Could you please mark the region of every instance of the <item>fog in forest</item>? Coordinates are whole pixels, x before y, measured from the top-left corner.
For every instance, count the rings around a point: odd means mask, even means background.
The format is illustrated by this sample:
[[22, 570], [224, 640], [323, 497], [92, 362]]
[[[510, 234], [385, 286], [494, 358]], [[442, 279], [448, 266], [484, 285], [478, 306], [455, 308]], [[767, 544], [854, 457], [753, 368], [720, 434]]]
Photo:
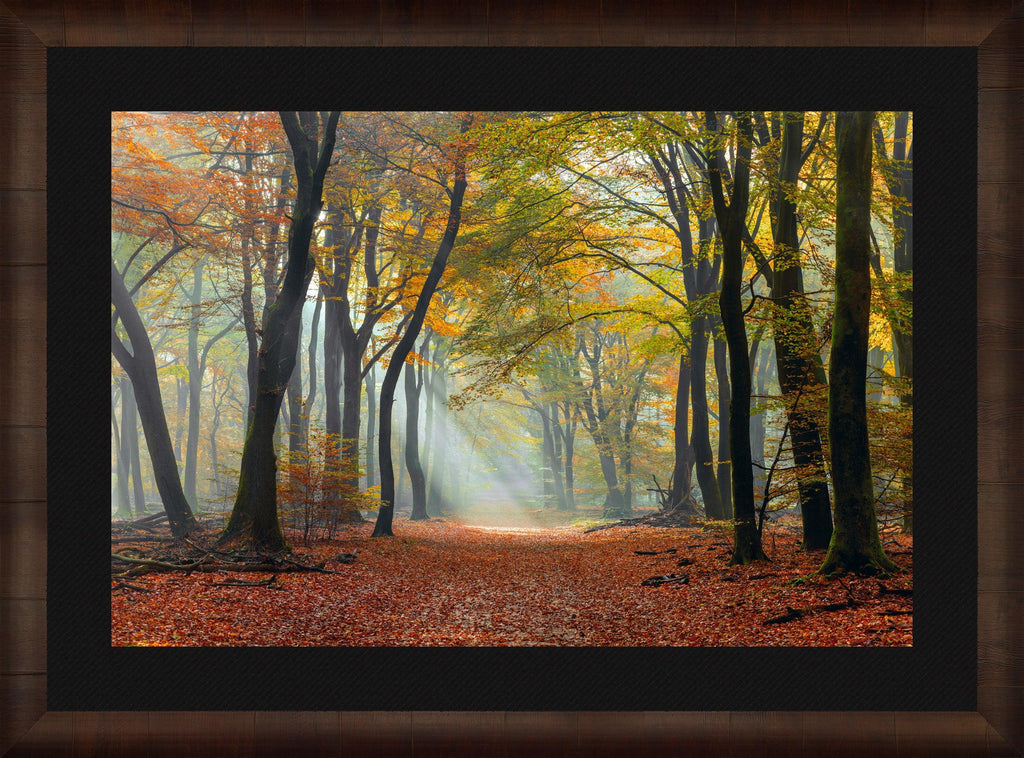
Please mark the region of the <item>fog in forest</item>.
[[[558, 526], [639, 515], [685, 504], [696, 514], [731, 519], [727, 425], [732, 389], [722, 316], [717, 312], [722, 243], [711, 190], [712, 135], [701, 111], [670, 114], [476, 114], [469, 127], [452, 113], [343, 113], [314, 226], [292, 371], [283, 390], [275, 433], [277, 505], [285, 531], [330, 537], [332, 520], [374, 519], [380, 498], [379, 418], [385, 371], [418, 303], [417, 297], [452, 218], [452, 154], [462, 155], [467, 185], [455, 244], [394, 388], [391, 452], [397, 517], [409, 517], [414, 507], [412, 467], [423, 472], [426, 516], [492, 527]], [[112, 275], [126, 291], [113, 332], [136, 365], [151, 348], [159, 406], [144, 406], [139, 390], [113, 355], [111, 363], [111, 518], [138, 519], [164, 510], [146, 432], [164, 423], [185, 498], [196, 514], [229, 514], [235, 501], [269, 315], [285, 288], [296, 190], [295, 166], [277, 113], [115, 113], [112, 120]], [[772, 311], [771, 267], [778, 282], [783, 260], [776, 224], [782, 113], [764, 113], [756, 120], [742, 293], [750, 374], [750, 444], [755, 500], [762, 519], [799, 511], [804, 465], [793, 456], [793, 407], [825, 427], [825, 394], [781, 389], [775, 348], [787, 321]], [[870, 326], [867, 386], [875, 495], [882, 519], [898, 520], [909, 497], [909, 380], [893, 340], [893, 326], [909, 331], [909, 313], [900, 313], [897, 249], [908, 233], [898, 228], [902, 208], [878, 173], [871, 226], [875, 285]], [[803, 161], [799, 181], [787, 190], [798, 207], [796, 277], [807, 363], [828, 371], [835, 272], [835, 114], [801, 113]], [[878, 113], [875, 148], [890, 155], [913, 129], [908, 114]], [[723, 160], [737, 165], [736, 115], [722, 115]], [[140, 350], [122, 311], [130, 299], [150, 346]], [[711, 487], [722, 501], [713, 514], [706, 507]], [[356, 395], [357, 413], [346, 412], [346, 395]], [[358, 439], [345, 440], [344, 425], [358, 429]]]

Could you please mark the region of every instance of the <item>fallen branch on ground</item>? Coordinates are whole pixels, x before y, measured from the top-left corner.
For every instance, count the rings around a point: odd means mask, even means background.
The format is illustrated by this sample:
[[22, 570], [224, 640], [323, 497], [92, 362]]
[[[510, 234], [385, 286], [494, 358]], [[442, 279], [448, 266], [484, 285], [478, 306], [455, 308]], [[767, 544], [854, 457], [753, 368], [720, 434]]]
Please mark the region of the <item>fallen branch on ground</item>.
[[767, 625], [785, 623], [803, 618], [822, 612], [832, 612], [842, 610], [863, 604], [852, 598], [848, 598], [841, 602], [812, 606], [796, 609], [787, 606], [786, 613], [764, 620], [762, 625]]
[[129, 589], [149, 593], [153, 590], [141, 586], [129, 583], [124, 581], [120, 581], [110, 589], [113, 592], [124, 589]]

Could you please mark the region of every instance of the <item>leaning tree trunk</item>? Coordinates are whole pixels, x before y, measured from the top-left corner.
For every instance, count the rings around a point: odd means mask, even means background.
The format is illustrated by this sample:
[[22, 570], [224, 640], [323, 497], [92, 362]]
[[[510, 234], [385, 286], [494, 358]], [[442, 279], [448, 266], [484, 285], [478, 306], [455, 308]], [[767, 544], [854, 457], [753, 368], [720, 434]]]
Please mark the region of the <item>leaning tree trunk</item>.
[[[422, 327], [428, 307], [446, 267], [461, 221], [461, 208], [467, 184], [464, 158], [459, 156], [454, 167], [454, 179], [446, 228], [418, 298], [410, 321], [403, 336], [395, 348], [383, 380], [379, 400], [380, 404], [379, 457], [381, 480], [381, 493], [377, 519], [372, 537], [393, 536], [393, 523], [395, 492], [391, 439], [392, 407], [399, 375]], [[468, 130], [473, 117], [466, 115], [462, 122], [462, 133]]]
[[[749, 186], [752, 127], [750, 111], [737, 114], [739, 134], [733, 184], [730, 201], [726, 203], [723, 186], [723, 175], [726, 170], [724, 150], [720, 145], [714, 148], [713, 161], [708, 172], [711, 183], [716, 218], [722, 233], [722, 278], [719, 306], [729, 354], [729, 371], [733, 395], [730, 415], [728, 419], [732, 465], [734, 542], [731, 564], [747, 564], [755, 560], [765, 559], [755, 518], [750, 440], [750, 410], [751, 376], [741, 291], [743, 282], [743, 261], [742, 240], [749, 198]], [[715, 114], [709, 110], [706, 115], [709, 129], [717, 130]]]
[[281, 119], [294, 159], [297, 193], [289, 229], [288, 252], [284, 281], [274, 301], [266, 310], [257, 379], [257, 388], [251, 422], [243, 448], [238, 489], [231, 517], [220, 539], [221, 543], [243, 540], [260, 549], [276, 551], [286, 547], [277, 512], [276, 459], [273, 437], [285, 390], [296, 360], [300, 310], [313, 270], [309, 249], [314, 224], [321, 210], [324, 178], [334, 149], [336, 127], [340, 112], [323, 113], [324, 133], [322, 148], [318, 149], [318, 129], [316, 112], [281, 112]]
[[837, 114], [836, 288], [829, 370], [829, 428], [835, 501], [835, 525], [821, 573], [850, 571], [890, 573], [898, 569], [884, 552], [879, 539], [873, 492], [866, 410], [866, 380], [871, 287], [870, 264], [871, 140], [872, 112], [841, 112]]
[[772, 291], [775, 351], [780, 385], [786, 404], [794, 462], [799, 472], [797, 481], [803, 526], [803, 548], [809, 551], [828, 547], [832, 531], [832, 516], [820, 429], [812, 410], [825, 388], [826, 379], [818, 350], [810, 306], [804, 294], [794, 193], [798, 180], [801, 161], [804, 117], [802, 112], [786, 112], [781, 149], [775, 235], [775, 256]]
[[164, 412], [153, 349], [144, 325], [115, 265], [111, 259], [111, 297], [117, 315], [124, 327], [131, 345], [130, 353], [115, 332], [113, 322], [111, 327], [112, 352], [131, 380], [138, 412], [143, 426], [157, 487], [174, 537], [180, 539], [197, 530], [199, 526], [184, 495], [173, 447]]

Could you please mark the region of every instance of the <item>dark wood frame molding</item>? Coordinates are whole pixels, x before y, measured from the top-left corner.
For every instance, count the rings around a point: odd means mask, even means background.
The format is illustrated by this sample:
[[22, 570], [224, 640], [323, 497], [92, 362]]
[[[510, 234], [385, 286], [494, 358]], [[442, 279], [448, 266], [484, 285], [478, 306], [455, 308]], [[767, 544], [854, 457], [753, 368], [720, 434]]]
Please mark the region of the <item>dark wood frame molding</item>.
[[[583, 0], [478, 2], [467, 0], [257, 0], [64, 0], [0, 0], [0, 503], [0, 754], [203, 755], [349, 754], [410, 755], [618, 754], [628, 749], [673, 754], [728, 755], [916, 755], [1013, 756], [1024, 750], [1024, 565], [1017, 554], [1024, 541], [1024, 386], [1024, 297], [1024, 110], [1024, 3], [1007, 0], [902, 0], [878, 5], [862, 0], [840, 4], [757, 2]], [[962, 46], [979, 48], [978, 215], [978, 712], [575, 713], [285, 712], [46, 712], [46, 453], [45, 396], [46, 234], [46, 46], [360, 45], [806, 45]]]

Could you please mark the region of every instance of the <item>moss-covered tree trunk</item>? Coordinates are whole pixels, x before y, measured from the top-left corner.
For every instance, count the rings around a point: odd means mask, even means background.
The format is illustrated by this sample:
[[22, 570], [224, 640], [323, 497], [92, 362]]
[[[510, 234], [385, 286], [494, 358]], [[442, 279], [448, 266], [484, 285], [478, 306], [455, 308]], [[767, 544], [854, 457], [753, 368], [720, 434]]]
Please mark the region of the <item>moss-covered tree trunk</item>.
[[289, 231], [288, 252], [284, 281], [274, 300], [265, 311], [262, 341], [259, 348], [257, 383], [250, 424], [243, 449], [238, 488], [232, 514], [220, 539], [221, 543], [238, 540], [260, 549], [275, 551], [287, 546], [278, 520], [274, 432], [287, 385], [296, 361], [301, 310], [313, 269], [309, 255], [313, 226], [321, 210], [324, 178], [333, 153], [339, 111], [321, 114], [324, 132], [322, 144], [318, 149], [318, 118], [316, 112], [280, 112], [281, 120], [293, 154], [297, 189]]
[[879, 538], [873, 492], [866, 413], [866, 383], [871, 284], [870, 271], [871, 131], [873, 112], [839, 112], [837, 116], [836, 290], [829, 372], [829, 428], [835, 501], [835, 526], [821, 572], [892, 572], [897, 568], [884, 553]]
[[786, 404], [794, 461], [800, 473], [797, 481], [803, 526], [803, 547], [807, 550], [826, 549], [832, 534], [832, 517], [820, 427], [812, 409], [823, 397], [826, 381], [819, 353], [810, 307], [804, 294], [797, 224], [795, 192], [802, 160], [803, 112], [785, 112], [777, 188], [775, 189], [776, 221], [774, 232], [775, 258], [772, 285], [774, 341], [779, 379]]
[[[739, 112], [735, 170], [730, 201], [725, 200], [723, 176], [727, 173], [724, 147], [719, 133], [714, 135], [713, 159], [708, 172], [711, 183], [716, 218], [722, 233], [722, 279], [719, 304], [728, 349], [729, 375], [732, 386], [732, 400], [728, 422], [730, 438], [734, 533], [732, 564], [747, 564], [755, 560], [765, 559], [755, 518], [750, 440], [750, 413], [751, 375], [741, 291], [743, 280], [743, 256], [742, 243], [749, 197], [750, 160], [752, 145], [752, 117], [750, 112]], [[712, 111], [706, 113], [707, 127], [714, 132], [718, 132], [717, 119]]]

